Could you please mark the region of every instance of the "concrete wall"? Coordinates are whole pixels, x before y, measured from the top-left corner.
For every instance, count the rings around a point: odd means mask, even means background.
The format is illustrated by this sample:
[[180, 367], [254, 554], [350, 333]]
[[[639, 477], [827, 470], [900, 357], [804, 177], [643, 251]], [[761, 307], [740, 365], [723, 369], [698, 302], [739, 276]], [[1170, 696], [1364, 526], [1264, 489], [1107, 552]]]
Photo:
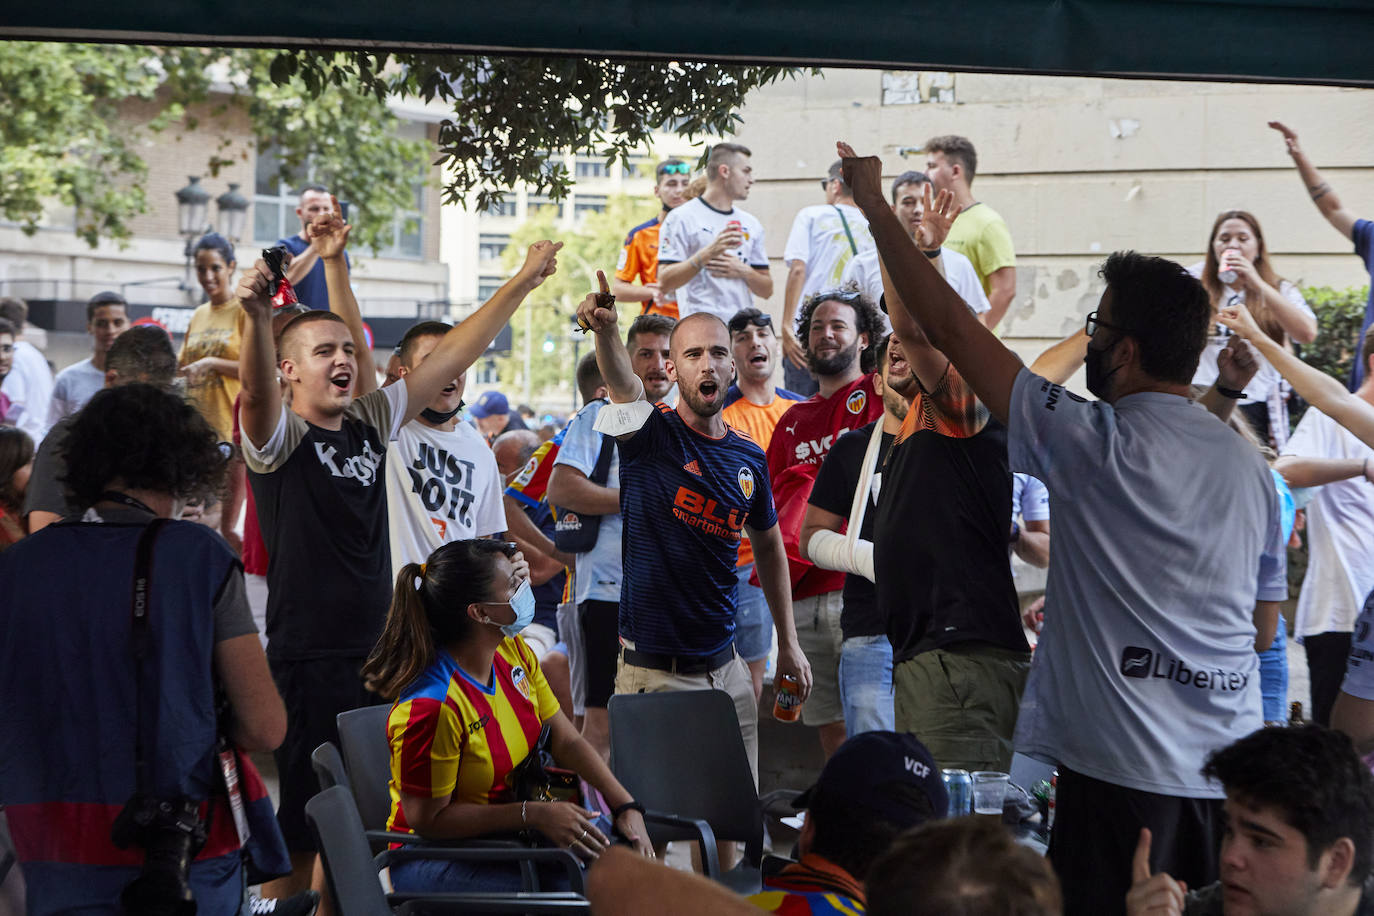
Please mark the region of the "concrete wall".
[[[827, 70], [824, 76], [782, 82], [750, 97], [738, 139], [753, 149], [756, 185], [744, 207], [763, 219], [776, 282], [771, 308], [780, 313], [785, 270], [780, 258], [793, 215], [804, 205], [822, 202], [816, 181], [835, 158], [834, 139], [845, 138], [860, 152], [882, 155], [887, 176], [925, 166], [923, 153], [897, 154], [902, 147], [919, 149], [932, 135], [955, 133], [970, 137], [980, 154], [974, 194], [1005, 216], [1019, 254], [1017, 296], [1003, 328], [1011, 346], [1029, 355], [1076, 328], [1101, 294], [1095, 266], [1113, 249], [1134, 248], [1192, 263], [1202, 258], [1212, 220], [1223, 209], [1246, 208], [1259, 218], [1277, 271], [1295, 282], [1343, 287], [1367, 284], [1368, 276], [1346, 240], [1327, 225], [1307, 198], [1279, 135], [1265, 126], [1273, 118], [1298, 129], [1304, 147], [1352, 210], [1374, 213], [1374, 91], [1353, 89], [973, 74], [885, 74], [877, 71]], [[953, 100], [883, 105], [885, 79], [889, 87], [918, 83], [923, 98], [953, 95]]]

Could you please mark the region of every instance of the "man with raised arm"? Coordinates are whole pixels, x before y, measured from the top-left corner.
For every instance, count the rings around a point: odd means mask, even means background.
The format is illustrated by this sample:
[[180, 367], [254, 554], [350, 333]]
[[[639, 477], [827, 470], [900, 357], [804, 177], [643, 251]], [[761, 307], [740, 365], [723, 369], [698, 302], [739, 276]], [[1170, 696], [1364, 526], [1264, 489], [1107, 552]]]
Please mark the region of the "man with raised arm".
[[[615, 304], [602, 305], [593, 293], [578, 308], [578, 321], [595, 332], [597, 360], [612, 400], [597, 419], [597, 429], [618, 439], [624, 566], [620, 611], [621, 656], [616, 685], [617, 694], [714, 688], [728, 692], [734, 702], [755, 780], [758, 772], [757, 707], [749, 671], [733, 645], [737, 599], [736, 561], [741, 536], [746, 531], [753, 545], [756, 566], [778, 634], [778, 675], [796, 677], [802, 698], [810, 692], [811, 671], [798, 643], [793, 619], [786, 557], [777, 523], [764, 453], [753, 441], [731, 429], [720, 416], [733, 367], [730, 337], [724, 322], [710, 314], [690, 314], [676, 325], [670, 339], [669, 377], [681, 390], [677, 408], [649, 402], [619, 336]], [[602, 294], [609, 291], [603, 274]]]
[[[275, 754], [282, 784], [278, 817], [293, 857], [294, 874], [265, 889], [265, 895], [284, 896], [306, 886], [316, 846], [304, 818], [304, 803], [317, 791], [309, 755], [323, 740], [337, 741], [335, 718], [338, 712], [375, 702], [357, 673], [381, 631], [392, 589], [383, 467], [387, 444], [481, 354], [527, 294], [554, 272], [558, 244], [542, 240], [531, 247], [521, 271], [466, 321], [445, 334], [431, 353], [398, 383], [376, 391], [372, 356], [362, 338], [361, 318], [349, 285], [344, 249], [349, 230], [335, 208], [312, 224], [312, 242], [322, 261], [334, 312], [310, 311], [291, 321], [281, 333], [278, 368], [271, 327], [273, 277], [261, 259], [242, 277], [237, 292], [246, 314], [242, 352], [240, 417], [245, 458], [269, 557], [268, 658], [289, 713], [288, 735]], [[277, 369], [290, 388], [290, 407], [284, 407]]]
[[841, 142], [846, 174], [878, 246], [889, 289], [926, 337], [950, 362], [948, 372], [1005, 425], [1010, 468], [1032, 474], [1047, 484], [1057, 527], [1046, 592], [1057, 612], [1047, 617], [1015, 729], [1017, 750], [1059, 765], [1056, 826], [1048, 854], [1064, 886], [1067, 915], [1122, 913], [1138, 831], [1147, 826], [1155, 837], [1151, 865], [1199, 887], [1216, 880], [1222, 791], [1200, 773], [1207, 755], [1262, 726], [1257, 631], [1273, 629], [1278, 602], [1288, 597], [1279, 504], [1272, 478], [1260, 454], [1190, 399], [1190, 383], [1206, 340], [1211, 308], [1202, 286], [1177, 264], [1132, 253], [1114, 253], [1102, 268], [1106, 286], [1099, 309], [1088, 317], [1087, 387], [1101, 399], [1092, 403], [1033, 373], [974, 316], [911, 242], [884, 199], [879, 159], [858, 157]]
[[[1374, 277], [1374, 221], [1358, 217], [1344, 206], [1332, 187], [1310, 161], [1300, 147], [1297, 133], [1280, 121], [1269, 121], [1268, 126], [1283, 135], [1288, 152], [1298, 171], [1307, 192], [1321, 214], [1336, 230], [1354, 243], [1354, 251], [1364, 263], [1367, 271]], [[1359, 336], [1353, 352], [1362, 353], [1369, 327], [1374, 321], [1374, 285], [1372, 283]], [[1352, 366], [1348, 386], [1353, 391], [1360, 386], [1367, 368], [1358, 358]]]

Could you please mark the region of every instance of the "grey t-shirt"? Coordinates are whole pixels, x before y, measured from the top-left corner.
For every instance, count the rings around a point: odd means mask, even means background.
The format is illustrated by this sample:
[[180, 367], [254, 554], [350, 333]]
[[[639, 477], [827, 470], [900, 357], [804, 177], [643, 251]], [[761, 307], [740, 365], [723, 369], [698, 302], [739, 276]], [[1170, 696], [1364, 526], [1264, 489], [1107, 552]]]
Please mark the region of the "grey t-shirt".
[[1256, 601], [1287, 598], [1285, 545], [1273, 479], [1260, 454], [1198, 404], [1179, 396], [1151, 391], [1128, 396], [1111, 405], [1088, 401], [1022, 368], [1015, 381], [1009, 411], [1009, 457], [1013, 469], [1038, 477], [1047, 487], [1055, 526], [1046, 597], [1046, 620], [1022, 702], [1015, 742], [1018, 750], [1115, 785], [1178, 797], [1219, 798], [1225, 793], [1200, 774], [1206, 755], [1263, 726], [1253, 616]]
[[69, 416], [61, 419], [50, 429], [37, 450], [22, 510], [24, 515], [39, 510], [65, 517], [76, 511], [68, 502], [61, 478], [66, 473], [66, 464], [61, 452], [73, 421], [73, 417]]

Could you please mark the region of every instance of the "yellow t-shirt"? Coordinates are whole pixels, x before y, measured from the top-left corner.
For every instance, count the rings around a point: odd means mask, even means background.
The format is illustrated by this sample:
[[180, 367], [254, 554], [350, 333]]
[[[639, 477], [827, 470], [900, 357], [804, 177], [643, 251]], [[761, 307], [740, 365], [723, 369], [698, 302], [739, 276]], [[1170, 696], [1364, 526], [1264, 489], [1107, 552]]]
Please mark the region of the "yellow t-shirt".
[[[220, 305], [203, 304], [195, 310], [188, 326], [178, 363], [183, 368], [205, 357], [217, 357], [235, 362], [239, 360], [245, 314], [238, 300], [234, 298]], [[241, 388], [238, 378], [210, 372], [203, 375], [198, 383], [188, 384], [187, 391], [193, 403], [224, 441], [232, 440], [232, 408]]]
[[990, 292], [988, 276], [1001, 268], [1016, 265], [1013, 242], [1006, 223], [998, 213], [983, 203], [975, 203], [957, 217], [945, 241], [944, 245], [965, 256], [973, 265], [986, 294]]

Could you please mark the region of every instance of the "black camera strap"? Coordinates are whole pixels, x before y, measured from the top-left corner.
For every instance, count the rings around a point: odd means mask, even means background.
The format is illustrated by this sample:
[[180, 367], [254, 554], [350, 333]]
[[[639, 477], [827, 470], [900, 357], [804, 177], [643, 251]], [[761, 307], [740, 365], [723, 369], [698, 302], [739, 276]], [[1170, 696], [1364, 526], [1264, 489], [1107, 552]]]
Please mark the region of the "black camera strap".
[[149, 651], [151, 640], [148, 617], [151, 597], [150, 587], [151, 569], [154, 543], [158, 533], [169, 519], [155, 518], [144, 529], [139, 538], [136, 549], [131, 601], [131, 636], [135, 683], [135, 770], [137, 791], [144, 794], [153, 792], [146, 749], [151, 743], [145, 741], [144, 701], [144, 663]]

